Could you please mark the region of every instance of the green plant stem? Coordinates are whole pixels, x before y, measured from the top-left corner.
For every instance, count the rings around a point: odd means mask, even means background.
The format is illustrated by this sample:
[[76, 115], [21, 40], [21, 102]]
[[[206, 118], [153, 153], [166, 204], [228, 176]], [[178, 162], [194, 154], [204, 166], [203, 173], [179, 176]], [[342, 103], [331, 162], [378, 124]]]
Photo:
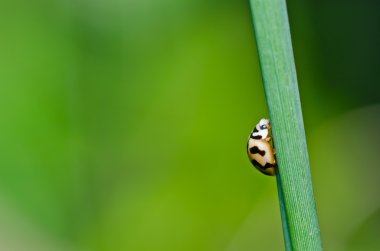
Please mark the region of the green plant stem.
[[277, 181], [286, 250], [307, 251], [322, 250], [319, 228], [313, 192], [308, 154], [296, 74], [289, 26], [285, 0], [251, 0], [251, 6], [258, 50], [267, 103], [270, 116], [278, 166]]

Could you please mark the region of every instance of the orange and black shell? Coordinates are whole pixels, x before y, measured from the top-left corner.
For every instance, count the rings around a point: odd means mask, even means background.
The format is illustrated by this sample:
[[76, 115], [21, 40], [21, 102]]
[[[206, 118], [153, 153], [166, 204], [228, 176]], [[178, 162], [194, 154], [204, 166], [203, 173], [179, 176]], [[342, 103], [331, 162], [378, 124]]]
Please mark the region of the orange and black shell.
[[265, 174], [270, 176], [274, 176], [275, 174], [276, 161], [275, 158], [275, 153], [273, 148], [267, 139], [263, 139], [260, 135], [254, 136], [251, 134], [248, 140], [248, 147], [247, 145], [248, 155], [249, 159], [254, 166], [261, 172]]

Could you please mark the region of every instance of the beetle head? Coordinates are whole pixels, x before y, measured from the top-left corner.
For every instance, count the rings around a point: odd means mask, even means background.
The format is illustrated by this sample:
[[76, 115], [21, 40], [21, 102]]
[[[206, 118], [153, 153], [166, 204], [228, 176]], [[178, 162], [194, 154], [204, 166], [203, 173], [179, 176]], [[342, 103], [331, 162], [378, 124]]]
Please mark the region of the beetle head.
[[259, 131], [262, 130], [270, 130], [271, 128], [270, 123], [268, 119], [261, 119], [259, 123], [258, 123], [256, 127], [258, 131], [259, 129]]

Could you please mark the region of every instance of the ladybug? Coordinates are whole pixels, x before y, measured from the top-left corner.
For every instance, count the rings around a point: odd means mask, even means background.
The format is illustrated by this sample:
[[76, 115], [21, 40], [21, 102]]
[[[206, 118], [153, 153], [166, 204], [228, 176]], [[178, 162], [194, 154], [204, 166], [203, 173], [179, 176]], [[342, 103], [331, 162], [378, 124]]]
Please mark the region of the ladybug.
[[248, 157], [252, 164], [261, 172], [265, 174], [270, 176], [274, 176], [276, 172], [275, 169], [276, 169], [275, 150], [269, 142], [272, 138], [268, 131], [271, 129], [270, 120], [262, 118], [251, 133], [248, 139], [247, 146]]

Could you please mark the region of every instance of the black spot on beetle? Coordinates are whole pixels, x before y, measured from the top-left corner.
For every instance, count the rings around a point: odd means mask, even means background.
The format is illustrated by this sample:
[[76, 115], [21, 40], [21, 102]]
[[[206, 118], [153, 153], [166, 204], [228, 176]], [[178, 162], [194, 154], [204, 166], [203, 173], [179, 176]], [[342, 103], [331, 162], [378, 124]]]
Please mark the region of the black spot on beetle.
[[269, 168], [273, 168], [277, 166], [274, 164], [267, 163], [263, 166], [254, 159], [252, 159], [251, 162], [253, 165], [263, 170], [265, 170]]
[[256, 160], [252, 159], [251, 162], [253, 165], [259, 168], [263, 168], [262, 165], [259, 164]]
[[262, 168], [265, 169], [271, 168], [275, 167], [275, 165], [270, 163], [266, 163], [264, 167]]
[[250, 138], [255, 139], [262, 139], [262, 136], [260, 135], [253, 136], [252, 133]]
[[253, 154], [258, 154], [262, 156], [264, 156], [266, 152], [264, 150], [260, 150], [257, 146], [253, 146], [255, 147], [250, 148], [250, 153]]
[[273, 176], [272, 175], [264, 171], [268, 168], [270, 167], [267, 165], [271, 165], [273, 166], [272, 164], [266, 163], [266, 165], [264, 167], [261, 165], [255, 160], [251, 160], [251, 163], [262, 173], [269, 176]]

